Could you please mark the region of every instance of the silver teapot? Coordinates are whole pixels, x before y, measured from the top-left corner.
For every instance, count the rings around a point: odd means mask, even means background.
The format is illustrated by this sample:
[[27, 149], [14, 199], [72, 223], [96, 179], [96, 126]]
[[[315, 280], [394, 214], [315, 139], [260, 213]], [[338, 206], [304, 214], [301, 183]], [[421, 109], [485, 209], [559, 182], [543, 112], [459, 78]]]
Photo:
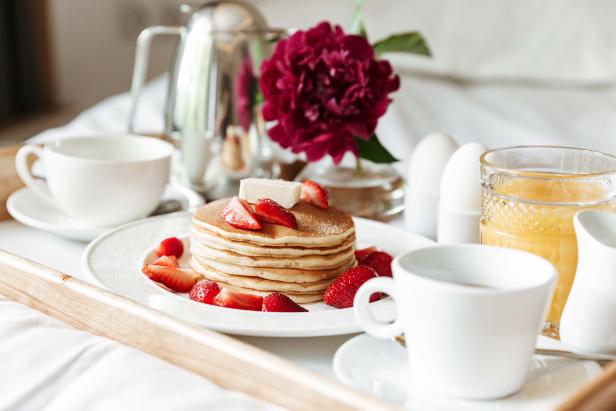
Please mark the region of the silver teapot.
[[129, 131], [134, 132], [139, 97], [146, 75], [151, 39], [157, 35], [170, 35], [179, 37], [174, 60], [170, 70], [165, 115], [165, 136], [171, 139], [179, 149], [174, 164], [174, 174], [181, 183], [210, 198], [219, 198], [237, 193], [238, 180], [248, 176], [270, 177], [274, 168], [269, 141], [265, 136], [265, 126], [261, 116], [258, 98], [258, 71], [262, 61], [270, 56], [274, 42], [286, 34], [285, 30], [268, 28], [264, 17], [252, 4], [239, 0], [220, 0], [208, 2], [198, 7], [182, 5], [182, 11], [191, 15], [184, 26], [154, 26], [144, 29], [138, 37], [131, 92], [132, 102], [129, 117]]

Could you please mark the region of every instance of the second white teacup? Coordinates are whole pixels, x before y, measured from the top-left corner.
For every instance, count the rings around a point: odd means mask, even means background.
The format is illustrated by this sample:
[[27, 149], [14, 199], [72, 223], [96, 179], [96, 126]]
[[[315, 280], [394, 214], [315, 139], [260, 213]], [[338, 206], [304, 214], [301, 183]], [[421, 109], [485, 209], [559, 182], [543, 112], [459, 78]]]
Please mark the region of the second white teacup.
[[[542, 326], [556, 281], [557, 271], [551, 263], [540, 257], [523, 251], [487, 246], [466, 244], [423, 248], [396, 257], [393, 262], [393, 278], [380, 277], [369, 281], [360, 288], [355, 298], [355, 312], [360, 325], [368, 334], [381, 338], [390, 338], [405, 333], [414, 389], [425, 389], [453, 397], [469, 399], [492, 399], [507, 396], [519, 390], [524, 384], [537, 338]], [[384, 292], [393, 297], [398, 307], [398, 318], [391, 324], [378, 323], [372, 316], [368, 302], [374, 292]]]
[[[22, 181], [39, 196], [66, 213], [85, 226], [98, 227], [109, 227], [147, 216], [155, 209], [159, 202], [169, 178], [171, 161], [174, 148], [171, 144], [155, 138], [129, 135], [81, 137], [58, 140], [47, 144], [42, 148], [35, 145], [28, 145], [21, 148], [16, 157], [16, 168]], [[44, 164], [48, 189], [33, 179], [28, 166], [29, 155], [36, 155]]]

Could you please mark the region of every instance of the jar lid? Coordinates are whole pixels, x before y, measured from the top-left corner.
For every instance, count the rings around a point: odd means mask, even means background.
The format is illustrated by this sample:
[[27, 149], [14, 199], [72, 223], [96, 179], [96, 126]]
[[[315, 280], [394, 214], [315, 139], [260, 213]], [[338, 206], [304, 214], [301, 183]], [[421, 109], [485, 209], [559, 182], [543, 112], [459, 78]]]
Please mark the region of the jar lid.
[[212, 33], [217, 32], [261, 32], [268, 31], [266, 20], [259, 10], [250, 3], [239, 0], [216, 0], [204, 4], [196, 8], [185, 6], [184, 11], [188, 11], [192, 12], [188, 25], [189, 27], [199, 27], [199, 33], [208, 32]]

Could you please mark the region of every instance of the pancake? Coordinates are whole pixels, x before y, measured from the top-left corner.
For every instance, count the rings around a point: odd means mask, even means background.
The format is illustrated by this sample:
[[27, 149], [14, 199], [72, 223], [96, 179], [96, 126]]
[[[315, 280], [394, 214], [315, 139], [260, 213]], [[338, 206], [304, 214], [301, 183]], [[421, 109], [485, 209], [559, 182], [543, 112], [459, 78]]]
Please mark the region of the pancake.
[[193, 217], [191, 229], [190, 264], [196, 273], [218, 283], [221, 287], [264, 296], [272, 292], [282, 292], [298, 303], [306, 303], [320, 301], [326, 288], [345, 270], [355, 265], [355, 230], [352, 218], [348, 213], [333, 207], [324, 210], [301, 201], [290, 210], [298, 220], [298, 230], [269, 223], [263, 223], [263, 229], [254, 231], [235, 228], [225, 221], [221, 214], [231, 199], [223, 199], [208, 204], [198, 209]]
[[194, 270], [208, 279], [218, 282], [222, 282], [233, 286], [268, 292], [280, 291], [284, 293], [291, 292], [299, 294], [322, 292], [329, 286], [334, 279], [323, 280], [312, 282], [299, 283], [276, 281], [266, 279], [258, 277], [240, 276], [232, 275], [221, 272], [198, 261], [194, 257], [191, 260], [191, 265]]
[[237, 276], [261, 277], [262, 278], [276, 281], [300, 283], [306, 283], [335, 278], [343, 271], [355, 265], [355, 261], [354, 257], [346, 263], [336, 268], [321, 270], [307, 270], [288, 268], [262, 268], [248, 267], [226, 263], [198, 256], [193, 255], [192, 259], [195, 259], [196, 263], [202, 266], [207, 266], [220, 272]]
[[274, 255], [281, 256], [301, 256], [307, 253], [319, 255], [325, 255], [332, 254], [347, 249], [355, 245], [355, 236], [352, 234], [337, 245], [328, 247], [311, 247], [309, 248], [297, 246], [293, 247], [285, 246], [274, 247], [270, 246], [264, 247], [247, 242], [227, 239], [206, 230], [205, 228], [197, 226], [191, 226], [191, 236], [194, 242], [198, 242], [203, 245], [221, 250], [232, 251], [245, 255], [252, 256]]
[[190, 252], [194, 255], [204, 257], [222, 262], [251, 267], [282, 268], [294, 268], [306, 270], [321, 270], [331, 268], [335, 268], [349, 262], [354, 256], [354, 246], [340, 252], [323, 256], [317, 255], [306, 255], [293, 257], [271, 256], [248, 256], [229, 251], [220, 250], [202, 245], [197, 242], [191, 241], [191, 245]]
[[243, 241], [259, 245], [278, 246], [290, 246], [323, 247], [337, 246], [354, 232], [354, 226], [352, 218], [349, 214], [335, 207], [330, 207], [324, 210], [302, 201], [297, 204], [290, 210], [295, 216], [298, 222], [298, 230], [274, 224], [264, 223], [261, 230], [252, 231], [235, 228], [226, 222], [221, 214], [231, 199], [227, 198], [208, 203], [197, 210], [193, 219], [193, 224], [208, 231], [227, 239]]

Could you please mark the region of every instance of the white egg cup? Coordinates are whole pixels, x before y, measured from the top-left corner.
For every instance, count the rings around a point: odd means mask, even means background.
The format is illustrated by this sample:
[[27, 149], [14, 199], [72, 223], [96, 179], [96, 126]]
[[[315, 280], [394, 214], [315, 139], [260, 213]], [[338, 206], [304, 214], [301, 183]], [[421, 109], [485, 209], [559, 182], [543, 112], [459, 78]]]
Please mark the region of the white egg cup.
[[437, 239], [438, 243], [443, 244], [472, 243], [480, 243], [480, 226], [481, 212], [473, 211], [469, 211], [453, 210], [449, 209], [440, 202], [438, 208], [438, 220]]
[[437, 236], [437, 221], [438, 217], [439, 193], [425, 193], [408, 186], [405, 195], [405, 206], [404, 217], [406, 229], [414, 233], [420, 234], [431, 239], [435, 240]]

